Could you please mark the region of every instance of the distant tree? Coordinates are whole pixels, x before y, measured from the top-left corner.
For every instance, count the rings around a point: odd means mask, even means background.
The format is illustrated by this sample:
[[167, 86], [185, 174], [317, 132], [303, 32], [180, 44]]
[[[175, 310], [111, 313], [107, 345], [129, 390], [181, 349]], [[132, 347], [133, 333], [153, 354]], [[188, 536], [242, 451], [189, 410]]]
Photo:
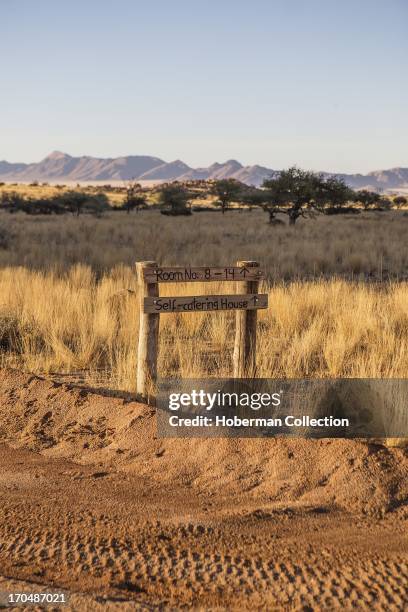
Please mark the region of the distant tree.
[[403, 196], [397, 196], [393, 198], [393, 203], [397, 208], [405, 206], [408, 202], [407, 198]]
[[166, 185], [159, 190], [159, 204], [164, 210], [160, 211], [164, 214], [176, 216], [179, 215], [190, 215], [192, 211], [188, 208], [189, 196], [189, 192], [181, 185], [177, 183], [172, 183]]
[[328, 177], [320, 180], [320, 184], [317, 191], [317, 201], [326, 211], [331, 213], [350, 212], [351, 207], [346, 205], [354, 202], [354, 192], [345, 182], [342, 178], [332, 177]]
[[89, 194], [82, 191], [67, 191], [50, 200], [54, 205], [56, 213], [59, 207], [78, 216], [83, 212], [89, 212], [98, 215], [109, 209], [109, 201], [105, 194]]
[[55, 199], [55, 205], [60, 204], [68, 211], [79, 216], [81, 212], [83, 212], [85, 205], [90, 196], [80, 191], [69, 190], [65, 192]]
[[231, 178], [232, 179], [224, 179], [215, 181], [212, 187], [211, 192], [218, 197], [218, 200], [214, 203], [221, 207], [223, 215], [229, 207], [231, 203], [235, 201], [239, 201], [243, 191], [243, 184], [236, 180]]
[[262, 207], [268, 212], [271, 223], [277, 213], [287, 214], [289, 219], [289, 224], [294, 225], [300, 216], [305, 216], [312, 211], [312, 206], [314, 191], [312, 188], [312, 174], [292, 166], [292, 168], [279, 172], [274, 178], [268, 179], [262, 184], [265, 191], [265, 202]]
[[139, 211], [143, 207], [146, 205], [146, 199], [143, 195], [141, 191], [141, 185], [137, 183], [130, 183], [127, 187], [124, 203], [124, 208], [128, 214], [133, 210]]
[[364, 189], [355, 192], [354, 197], [354, 202], [361, 204], [366, 211], [372, 208], [377, 206], [381, 200], [381, 195], [376, 192]]
[[262, 207], [268, 212], [271, 223], [277, 213], [287, 214], [290, 225], [294, 225], [299, 217], [304, 217], [312, 213], [315, 207], [316, 185], [317, 175], [294, 167], [287, 169], [280, 172], [273, 178], [266, 180], [263, 184], [265, 201]]
[[139, 211], [146, 206], [147, 202], [146, 198], [142, 195], [135, 195], [130, 198], [126, 197], [124, 207], [126, 210], [128, 214], [133, 210]]
[[260, 206], [269, 214], [269, 220], [270, 224], [276, 224], [275, 216], [279, 213], [288, 215], [290, 225], [294, 225], [299, 217], [313, 216], [317, 213], [321, 213], [331, 209], [341, 210], [353, 197], [353, 192], [342, 180], [335, 177], [324, 178], [322, 175], [292, 167], [277, 174], [263, 183], [263, 189], [253, 192], [253, 197], [260, 202]]
[[96, 193], [95, 195], [89, 196], [87, 201], [85, 204], [85, 212], [88, 212], [96, 216], [102, 216], [102, 214], [110, 210], [111, 208], [108, 197], [103, 193]]

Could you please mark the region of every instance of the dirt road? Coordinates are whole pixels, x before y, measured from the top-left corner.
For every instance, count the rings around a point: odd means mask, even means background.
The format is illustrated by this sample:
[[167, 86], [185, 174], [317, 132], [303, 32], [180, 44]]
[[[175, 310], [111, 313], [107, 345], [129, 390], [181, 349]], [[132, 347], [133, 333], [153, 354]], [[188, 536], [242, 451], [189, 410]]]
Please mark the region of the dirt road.
[[119, 597], [152, 606], [222, 606], [227, 608], [320, 609], [403, 609], [408, 602], [408, 511], [401, 509], [381, 519], [369, 519], [328, 511], [320, 507], [295, 505], [255, 504], [243, 496], [234, 503], [197, 492], [185, 486], [159, 488], [143, 478], [109, 470], [100, 471], [97, 466], [81, 466], [65, 460], [50, 460], [30, 451], [14, 450], [2, 446], [0, 452], [2, 471], [0, 478], [0, 559], [1, 575], [66, 588], [73, 592], [98, 593], [111, 600]]
[[[266, 454], [263, 443], [244, 441], [159, 441], [150, 433], [150, 409], [110, 399], [81, 394], [37, 378], [20, 378], [10, 387], [13, 374], [6, 374], [0, 382], [0, 468], [0, 589], [47, 585], [70, 590], [72, 609], [189, 609], [193, 608], [289, 610], [402, 610], [408, 607], [408, 555], [407, 450], [370, 447], [357, 442], [275, 441]], [[91, 417], [98, 424], [106, 402], [106, 419], [122, 406], [131, 425], [126, 438], [129, 443], [132, 430], [140, 444], [124, 445], [125, 435], [110, 427], [109, 444], [88, 448], [96, 433], [72, 434], [74, 427], [81, 431]], [[78, 399], [76, 424], [68, 428], [70, 438], [76, 435], [82, 442], [74, 448], [72, 440], [62, 452], [62, 437], [56, 399], [62, 395], [68, 414], [75, 407], [66, 400], [71, 392]], [[40, 389], [51, 395], [45, 406], [40, 400]], [[16, 435], [19, 416], [24, 407], [27, 414]], [[201, 473], [193, 461], [193, 455], [201, 458]], [[327, 457], [326, 466], [317, 466], [322, 457]], [[36, 407], [32, 404], [32, 393], [38, 397]], [[137, 436], [144, 427], [143, 444]], [[204, 450], [210, 467], [204, 467]], [[14, 405], [13, 420], [7, 411]], [[216, 444], [233, 444], [227, 448]]]

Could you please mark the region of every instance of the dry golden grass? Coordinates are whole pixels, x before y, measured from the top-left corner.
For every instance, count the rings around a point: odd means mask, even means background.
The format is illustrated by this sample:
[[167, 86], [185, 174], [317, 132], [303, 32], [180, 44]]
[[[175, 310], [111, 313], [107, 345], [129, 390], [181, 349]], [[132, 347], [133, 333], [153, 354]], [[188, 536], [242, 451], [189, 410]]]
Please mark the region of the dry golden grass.
[[51, 198], [69, 189], [67, 187], [59, 188], [54, 185], [50, 185], [45, 183], [36, 185], [23, 184], [19, 183], [12, 184], [8, 183], [0, 184], [0, 197], [3, 192], [8, 193], [13, 192], [25, 198]]
[[[37, 272], [22, 268], [7, 268], [0, 270], [0, 355], [2, 365], [11, 365], [39, 373], [66, 373], [75, 376], [86, 373], [88, 382], [124, 390], [134, 391], [135, 382], [138, 323], [137, 290], [134, 269], [120, 266], [98, 280], [89, 267], [79, 266], [72, 267], [63, 277], [51, 272]], [[332, 280], [281, 284], [269, 288], [270, 308], [259, 313], [258, 359], [258, 377], [408, 377], [408, 283], [371, 285]], [[215, 314], [165, 314], [161, 318], [159, 371], [162, 376], [230, 376], [235, 313], [222, 312]], [[232, 288], [227, 284], [161, 285], [164, 294], [228, 293]]]
[[[122, 205], [124, 200], [125, 194], [113, 189], [105, 188], [103, 184], [91, 186], [81, 185], [70, 182], [71, 183], [58, 185], [45, 183], [33, 184], [25, 184], [21, 183], [9, 184], [11, 183], [0, 184], [0, 197], [3, 191], [8, 193], [13, 192], [27, 199], [48, 199], [60, 195], [65, 192], [74, 190], [89, 193], [105, 193], [111, 205]], [[126, 188], [127, 181], [117, 181], [119, 187]]]
[[268, 216], [263, 211], [218, 213], [204, 212], [194, 214], [190, 217], [165, 217], [157, 211], [150, 210], [137, 213], [110, 212], [99, 219], [88, 215], [77, 217], [69, 215], [32, 217], [24, 214], [0, 213], [0, 267], [24, 265], [28, 268], [65, 271], [79, 263], [90, 265], [100, 276], [120, 264], [131, 265], [138, 260], [156, 260], [162, 265], [230, 265], [239, 259], [254, 259], [260, 261], [271, 281], [292, 280], [337, 276], [377, 280], [408, 279], [408, 251], [406, 244], [408, 217], [401, 211], [378, 213], [373, 212], [349, 216], [321, 216], [315, 219], [301, 219], [295, 227], [268, 225]]
[[[70, 181], [64, 184], [35, 183], [28, 184], [20, 183], [2, 183], [0, 180], [0, 197], [3, 192], [9, 193], [13, 192], [27, 199], [48, 199], [58, 196], [67, 191], [73, 191], [89, 194], [101, 193], [105, 194], [108, 199], [109, 204], [113, 206], [122, 206], [124, 202], [126, 193], [126, 188], [132, 181], [124, 180], [116, 180], [108, 181], [96, 181], [90, 184], [83, 183], [77, 183]], [[140, 184], [144, 190], [147, 205], [159, 203], [159, 192], [153, 188], [155, 181], [152, 186], [149, 181], [141, 181]], [[212, 205], [217, 197], [204, 194], [202, 198], [198, 198], [193, 201], [194, 206], [205, 206]]]

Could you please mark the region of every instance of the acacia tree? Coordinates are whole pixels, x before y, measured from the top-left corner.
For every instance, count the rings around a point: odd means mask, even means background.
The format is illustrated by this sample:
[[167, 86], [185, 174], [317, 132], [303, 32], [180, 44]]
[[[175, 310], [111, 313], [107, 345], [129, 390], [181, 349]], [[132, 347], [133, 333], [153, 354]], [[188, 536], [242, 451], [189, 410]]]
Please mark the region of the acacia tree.
[[381, 200], [381, 195], [376, 192], [364, 189], [355, 192], [354, 201], [361, 204], [366, 211], [374, 207], [378, 206]]
[[161, 211], [164, 214], [176, 216], [179, 215], [190, 215], [192, 211], [188, 208], [188, 204], [190, 197], [188, 190], [178, 183], [172, 183], [164, 186], [159, 193], [159, 204], [165, 209]]
[[290, 225], [294, 225], [300, 216], [306, 216], [312, 212], [313, 208], [315, 193], [315, 174], [294, 167], [279, 172], [274, 178], [264, 181], [263, 186], [265, 193], [265, 201], [263, 208], [269, 212], [270, 220], [278, 213], [280, 213], [288, 215]]
[[242, 183], [234, 179], [230, 178], [231, 179], [223, 179], [215, 181], [212, 187], [211, 192], [219, 199], [214, 203], [218, 206], [220, 206], [223, 214], [227, 211], [231, 203], [235, 201], [239, 201], [240, 197], [242, 193], [243, 187]]
[[352, 197], [352, 192], [342, 180], [335, 177], [325, 178], [321, 175], [294, 167], [282, 171], [272, 178], [264, 181], [262, 195], [257, 193], [256, 197], [263, 198], [262, 208], [268, 212], [270, 223], [272, 223], [276, 214], [280, 213], [288, 216], [290, 225], [294, 225], [299, 217], [313, 216], [318, 212], [324, 212], [327, 207], [343, 207]]
[[89, 212], [98, 215], [109, 209], [109, 201], [106, 195], [102, 193], [93, 194], [88, 194], [82, 191], [74, 191], [70, 190], [56, 196], [50, 201], [56, 208], [60, 207], [63, 211], [67, 211], [78, 216], [83, 212]]
[[335, 177], [329, 177], [320, 181], [320, 185], [317, 192], [317, 196], [320, 206], [326, 209], [328, 206], [328, 212], [337, 213], [350, 210], [350, 207], [345, 208], [346, 204], [354, 201], [354, 191], [345, 183], [344, 179]]

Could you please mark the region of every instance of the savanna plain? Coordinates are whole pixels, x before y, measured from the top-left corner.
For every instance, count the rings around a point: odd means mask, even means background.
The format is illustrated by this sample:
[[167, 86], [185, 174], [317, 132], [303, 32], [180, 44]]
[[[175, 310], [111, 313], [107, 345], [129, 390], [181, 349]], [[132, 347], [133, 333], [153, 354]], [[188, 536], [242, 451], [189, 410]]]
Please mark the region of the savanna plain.
[[[408, 378], [408, 217], [403, 210], [300, 219], [295, 226], [269, 223], [263, 211], [199, 212], [187, 217], [166, 217], [155, 209], [129, 213], [108, 212], [101, 216], [35, 216], [0, 213], [0, 492], [0, 590], [40, 591], [51, 587], [71, 593], [71, 609], [129, 609], [404, 610], [408, 604], [408, 456], [406, 446], [360, 440], [245, 439], [161, 439], [156, 436], [154, 408], [138, 402], [135, 393], [139, 299], [134, 262], [151, 259], [162, 265], [232, 265], [238, 260], [257, 260], [267, 272], [260, 291], [269, 294], [269, 308], [258, 313], [257, 376], [268, 378]], [[229, 377], [232, 370], [234, 312], [211, 314], [165, 314], [160, 319], [159, 373], [167, 377]], [[234, 284], [161, 284], [162, 295], [235, 293]]]

